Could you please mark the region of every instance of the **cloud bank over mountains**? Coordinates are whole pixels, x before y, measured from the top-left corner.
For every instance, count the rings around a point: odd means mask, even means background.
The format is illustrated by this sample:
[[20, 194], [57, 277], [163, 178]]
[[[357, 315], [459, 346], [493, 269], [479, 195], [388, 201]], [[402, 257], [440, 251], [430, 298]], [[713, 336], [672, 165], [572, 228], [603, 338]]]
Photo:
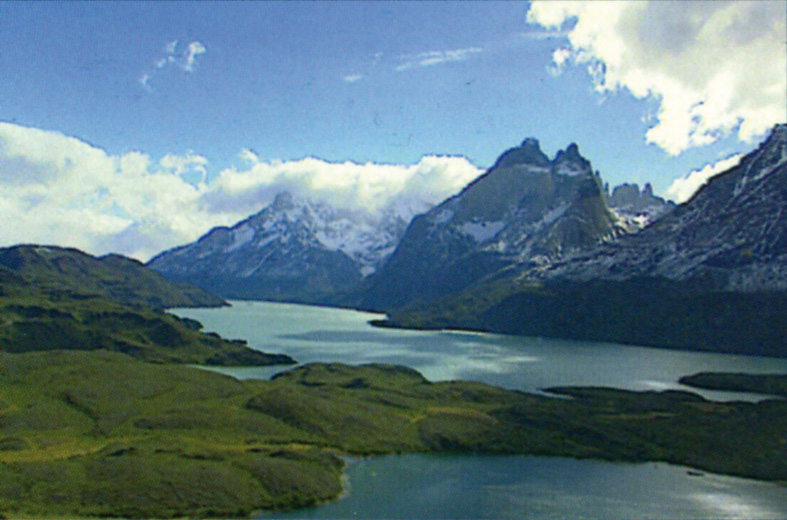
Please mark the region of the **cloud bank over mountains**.
[[77, 247], [95, 254], [117, 252], [145, 260], [164, 249], [195, 240], [214, 226], [232, 224], [258, 211], [270, 203], [275, 195], [284, 190], [325, 201], [342, 208], [381, 211], [393, 205], [436, 203], [458, 191], [482, 172], [463, 157], [426, 156], [414, 165], [358, 164], [352, 162], [334, 163], [314, 158], [291, 161], [262, 162], [248, 149], [240, 153], [248, 169], [225, 169], [209, 180], [207, 173], [208, 159], [192, 152], [181, 155], [169, 154], [157, 161], [140, 151], [114, 155], [80, 140], [59, 133], [0, 122], [0, 221], [14, 224], [5, 226], [0, 239], [1, 244], [38, 243]]
[[681, 2], [679, 8], [672, 2], [590, 2], [534, 1], [528, 11], [527, 21], [551, 29], [561, 29], [567, 32], [569, 45], [554, 50], [552, 71], [556, 74], [571, 64], [585, 66], [593, 79], [595, 90], [603, 94], [625, 89], [638, 99], [653, 98], [659, 105], [654, 124], [646, 133], [646, 139], [674, 156], [692, 147], [709, 144], [732, 132], [737, 132], [738, 139], [748, 142], [764, 134], [777, 123], [783, 123], [787, 117], [787, 46], [784, 39], [787, 31], [787, 13], [782, 2]]

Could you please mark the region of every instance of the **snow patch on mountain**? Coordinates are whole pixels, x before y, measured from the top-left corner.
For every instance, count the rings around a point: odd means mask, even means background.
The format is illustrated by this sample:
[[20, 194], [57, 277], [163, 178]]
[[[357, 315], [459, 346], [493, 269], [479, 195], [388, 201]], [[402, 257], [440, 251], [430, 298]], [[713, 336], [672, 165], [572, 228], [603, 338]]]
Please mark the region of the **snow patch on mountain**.
[[467, 222], [459, 226], [459, 230], [466, 235], [470, 236], [476, 243], [480, 244], [488, 241], [495, 237], [506, 225], [506, 223], [501, 221], [495, 222]]

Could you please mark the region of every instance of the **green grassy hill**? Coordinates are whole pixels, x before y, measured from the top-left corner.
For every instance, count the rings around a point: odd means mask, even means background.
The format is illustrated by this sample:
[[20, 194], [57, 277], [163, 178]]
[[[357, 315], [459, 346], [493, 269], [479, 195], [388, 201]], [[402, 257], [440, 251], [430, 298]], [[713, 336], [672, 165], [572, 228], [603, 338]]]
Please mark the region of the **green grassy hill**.
[[226, 305], [226, 301], [189, 284], [169, 281], [137, 261], [120, 255], [108, 255], [97, 258], [75, 249], [33, 245], [22, 245], [0, 249], [0, 266], [17, 274], [29, 283], [68, 293], [93, 294], [130, 304], [140, 304], [159, 309], [177, 307], [213, 307]]
[[295, 362], [287, 356], [267, 354], [250, 349], [243, 341], [228, 341], [216, 335], [201, 332], [201, 324], [193, 320], [181, 319], [163, 312], [160, 306], [222, 303], [222, 301], [190, 286], [180, 287], [164, 280], [138, 263], [119, 257], [94, 258], [79, 251], [29, 246], [0, 250], [0, 351], [14, 353], [57, 350], [109, 350], [121, 352], [145, 361], [221, 365], [263, 365]]
[[781, 399], [759, 403], [713, 403], [688, 392], [641, 393], [595, 388], [553, 389], [574, 399], [557, 399], [508, 391], [479, 383], [459, 382], [430, 383], [412, 369], [390, 366], [309, 365], [287, 372], [271, 381], [243, 381], [189, 367], [138, 362], [119, 352], [55, 352], [0, 355], [0, 515], [57, 518], [100, 516], [144, 518], [248, 516], [255, 511], [303, 507], [336, 498], [341, 492], [342, 454], [359, 455], [414, 452], [471, 452], [552, 455], [634, 461], [667, 461], [712, 471], [787, 482], [787, 461], [783, 435], [787, 428], [787, 402]]

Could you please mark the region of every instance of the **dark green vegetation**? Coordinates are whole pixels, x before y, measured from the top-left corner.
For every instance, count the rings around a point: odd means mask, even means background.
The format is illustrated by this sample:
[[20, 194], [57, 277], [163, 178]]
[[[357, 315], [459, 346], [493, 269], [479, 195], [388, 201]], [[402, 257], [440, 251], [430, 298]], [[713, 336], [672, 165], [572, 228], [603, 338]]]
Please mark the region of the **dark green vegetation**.
[[214, 334], [202, 334], [199, 322], [181, 319], [163, 312], [159, 307], [176, 305], [219, 304], [223, 302], [196, 288], [168, 282], [135, 261], [115, 256], [98, 259], [75, 250], [29, 246], [21, 246], [0, 250], [0, 351], [15, 353], [61, 349], [70, 350], [114, 350], [147, 361], [228, 365], [262, 365], [294, 362], [287, 356], [267, 354], [250, 349], [243, 341], [227, 341]]
[[757, 403], [715, 403], [686, 392], [640, 393], [598, 388], [564, 388], [551, 390], [573, 399], [557, 399], [508, 391], [478, 383], [458, 382], [430, 383], [412, 369], [390, 366], [309, 365], [287, 372], [271, 381], [243, 381], [189, 367], [143, 363], [116, 352], [59, 352], [0, 355], [0, 515], [17, 516], [229, 517], [250, 515], [255, 510], [301, 507], [337, 497], [341, 491], [341, 453], [355, 455], [413, 452], [469, 452], [553, 455], [633, 461], [659, 460], [689, 465], [706, 470], [787, 482], [787, 401], [774, 400]]
[[636, 345], [782, 357], [787, 357], [787, 291], [758, 292], [706, 291], [701, 282], [681, 282], [645, 277], [623, 281], [597, 280], [586, 282], [555, 281], [519, 283], [509, 279], [472, 288], [457, 296], [422, 306], [411, 306], [393, 312], [390, 321], [376, 324], [412, 328], [448, 328], [469, 329], [511, 334], [613, 342]]
[[704, 389], [762, 393], [787, 398], [787, 375], [770, 374], [764, 375], [733, 373], [700, 373], [690, 376], [682, 377], [679, 382], [686, 385]]
[[302, 442], [309, 436], [271, 417], [245, 409], [247, 403], [261, 387], [190, 367], [142, 363], [116, 352], [58, 352], [0, 355], [3, 373], [0, 383], [0, 512], [8, 516], [29, 515], [49, 517], [112, 516], [139, 518], [190, 516], [206, 517], [247, 516], [255, 509], [303, 506], [334, 497], [340, 492], [341, 459]]
[[97, 258], [75, 249], [28, 245], [0, 249], [0, 267], [19, 275], [28, 283], [64, 293], [74, 293], [96, 295], [129, 304], [139, 304], [159, 309], [178, 307], [215, 307], [227, 305], [225, 301], [190, 284], [169, 281], [137, 261], [120, 255], [109, 255]]

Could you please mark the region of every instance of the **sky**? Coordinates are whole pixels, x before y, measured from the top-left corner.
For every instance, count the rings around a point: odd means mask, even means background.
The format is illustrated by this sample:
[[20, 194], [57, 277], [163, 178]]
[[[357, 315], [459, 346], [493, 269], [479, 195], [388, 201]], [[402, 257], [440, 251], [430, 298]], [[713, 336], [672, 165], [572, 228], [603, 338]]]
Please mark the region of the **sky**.
[[574, 141], [610, 185], [651, 182], [657, 194], [682, 202], [710, 176], [727, 168], [757, 146], [775, 124], [787, 121], [787, 5], [784, 1], [667, 2], [0, 2], [0, 245], [39, 243], [78, 247], [94, 254], [117, 252], [145, 260], [159, 251], [194, 240], [216, 225], [230, 225], [264, 208], [278, 191], [287, 190], [370, 212], [413, 199], [433, 203], [453, 194], [494, 163], [496, 156], [534, 136], [550, 157]]

